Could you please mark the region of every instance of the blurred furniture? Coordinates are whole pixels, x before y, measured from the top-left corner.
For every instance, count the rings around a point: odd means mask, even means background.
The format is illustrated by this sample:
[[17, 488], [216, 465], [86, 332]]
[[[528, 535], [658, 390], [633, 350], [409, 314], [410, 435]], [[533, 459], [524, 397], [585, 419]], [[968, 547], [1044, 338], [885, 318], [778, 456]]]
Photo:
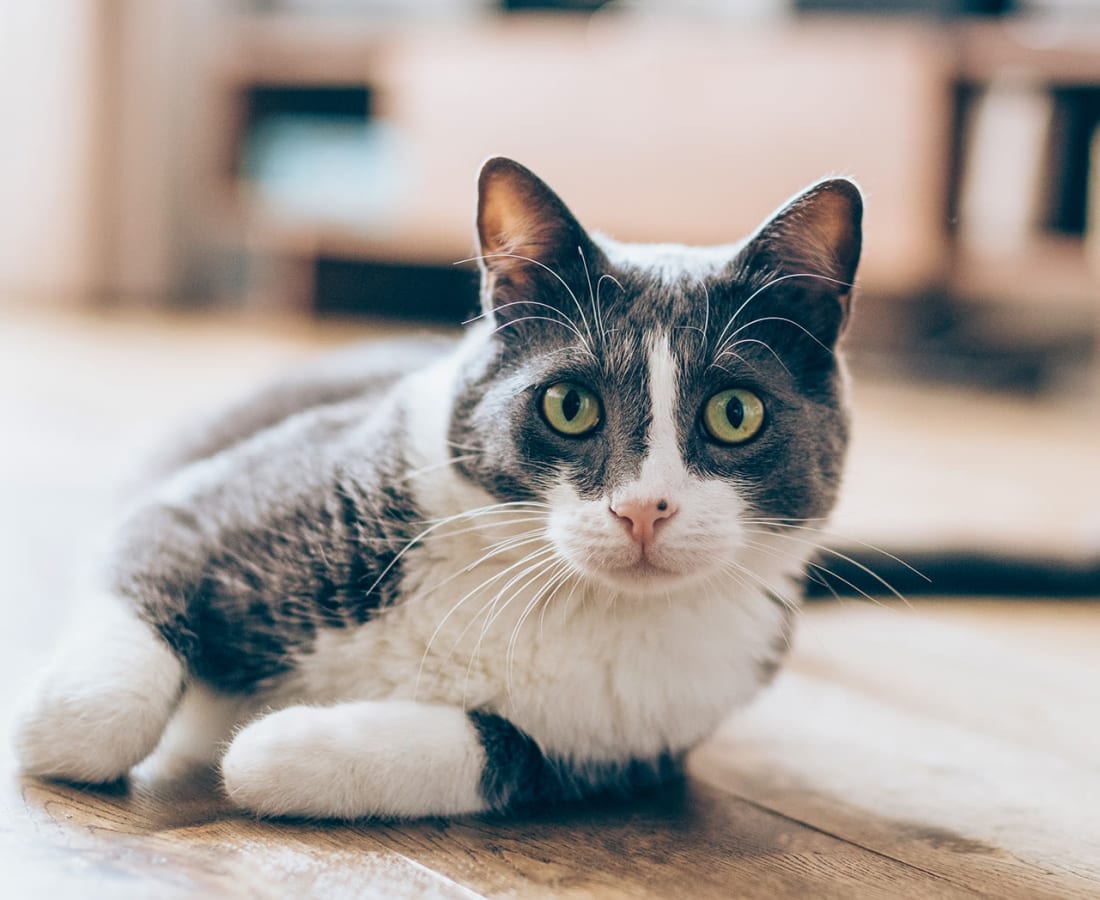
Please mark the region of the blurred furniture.
[[[378, 29], [350, 22], [339, 28], [307, 18], [257, 17], [238, 21], [221, 68], [221, 92], [240, 105], [236, 129], [220, 154], [226, 213], [236, 216], [255, 247], [308, 268], [328, 258], [445, 266], [472, 254], [473, 177], [485, 156], [504, 152], [532, 167], [561, 192], [583, 221], [625, 240], [725, 243], [742, 237], [783, 200], [812, 180], [835, 173], [856, 174], [870, 197], [864, 280], [879, 295], [908, 295], [939, 279], [946, 255], [942, 224], [947, 175], [950, 60], [935, 29], [822, 21], [758, 28], [610, 18], [493, 18], [451, 28]], [[374, 209], [365, 197], [360, 216], [289, 215], [276, 187], [241, 170], [242, 129], [257, 122], [251, 112], [260, 87], [319, 88], [340, 91], [359, 84], [370, 92], [370, 117], [393, 136], [379, 160], [389, 183], [368, 185], [368, 175], [342, 187], [350, 195], [373, 186], [382, 196]], [[278, 276], [298, 294], [283, 301], [309, 307], [316, 301], [309, 278], [287, 278], [285, 268]], [[262, 295], [273, 303], [276, 295], [265, 285]]]
[[[135, 17], [159, 22], [145, 31], [183, 41], [168, 115], [138, 78], [120, 77], [125, 97], [146, 96], [121, 114], [132, 125], [116, 176], [124, 211], [113, 255], [130, 270], [160, 262], [165, 294], [191, 302], [244, 303], [248, 308], [462, 320], [476, 303], [474, 267], [453, 265], [473, 254], [473, 177], [482, 158], [498, 152], [519, 158], [559, 190], [583, 221], [622, 239], [714, 243], [738, 239], [802, 185], [826, 174], [853, 174], [867, 192], [866, 246], [856, 343], [933, 377], [1036, 388], [1089, 357], [1100, 331], [1100, 266], [1090, 261], [1086, 185], [1100, 197], [1089, 150], [1100, 114], [1100, 29], [1015, 18], [959, 24], [869, 18], [790, 18], [763, 23], [603, 14], [595, 16], [457, 15], [442, 23], [279, 12], [228, 15], [216, 4], [150, 0]], [[134, 34], [130, 42], [133, 73], [143, 45]], [[176, 9], [171, 26], [153, 11]]]
[[[1100, 326], [1100, 260], [1092, 249], [1100, 240], [1100, 221], [1089, 221], [1089, 192], [1100, 186], [1100, 172], [1093, 171], [1100, 121], [1100, 24], [1009, 22], [961, 27], [956, 31], [955, 122], [947, 221], [951, 252], [947, 290], [962, 311], [975, 319], [986, 341], [1007, 351], [1022, 345], [1040, 349], [1062, 343], [1071, 352], [1088, 353]], [[1095, 220], [1100, 207], [1090, 210]]]

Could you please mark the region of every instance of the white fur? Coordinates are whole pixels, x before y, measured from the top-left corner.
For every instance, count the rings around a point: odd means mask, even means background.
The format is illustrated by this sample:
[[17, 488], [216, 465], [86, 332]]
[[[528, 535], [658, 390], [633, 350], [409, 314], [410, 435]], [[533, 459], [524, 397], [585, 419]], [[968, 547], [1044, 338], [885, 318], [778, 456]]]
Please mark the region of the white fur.
[[647, 270], [664, 280], [674, 280], [687, 274], [695, 278], [702, 278], [715, 273], [727, 266], [744, 245], [746, 241], [714, 246], [686, 246], [675, 244], [652, 244], [619, 242], [602, 234], [594, 235], [600, 247], [612, 262], [621, 266], [631, 266]]
[[153, 755], [142, 768], [154, 777], [170, 778], [184, 776], [196, 769], [206, 769], [218, 763], [241, 723], [254, 717], [257, 710], [256, 698], [230, 696], [218, 693], [199, 683], [191, 683], [187, 688]]
[[675, 416], [679, 386], [679, 378], [666, 335], [659, 335], [650, 340], [648, 352], [652, 422], [648, 436], [648, 448], [639, 477], [634, 485], [628, 486], [626, 490], [648, 499], [668, 497], [676, 501], [688, 486], [689, 476], [683, 464], [677, 433]]
[[325, 707], [295, 706], [267, 715], [243, 729], [233, 741], [221, 764], [228, 796], [237, 804], [265, 815], [293, 815], [325, 817], [460, 815], [484, 810], [485, 804], [479, 789], [484, 756], [478, 736], [465, 713], [454, 707], [401, 702], [358, 702]]
[[[755, 575], [749, 582], [726, 576], [692, 589], [647, 597], [586, 583], [567, 582], [541, 616], [541, 609], [519, 622], [538, 588], [524, 587], [493, 606], [494, 590], [474, 594], [454, 611], [454, 604], [485, 578], [482, 572], [451, 582], [446, 592], [422, 593], [358, 629], [321, 634], [314, 652], [300, 661], [296, 678], [287, 684], [281, 703], [301, 696], [316, 704], [339, 699], [412, 699], [464, 708], [490, 707], [511, 719], [547, 752], [579, 759], [620, 760], [687, 748], [709, 733], [726, 713], [750, 699], [760, 685], [760, 665], [772, 656], [772, 643], [782, 630], [782, 611], [762, 594], [764, 583], [781, 597], [792, 597], [797, 562], [777, 563], [775, 546], [741, 557]], [[451, 576], [457, 562], [438, 560], [423, 572], [427, 583]], [[500, 615], [489, 624], [488, 609]], [[444, 629], [435, 627], [450, 615]]]
[[75, 627], [35, 686], [17, 716], [15, 733], [16, 753], [22, 769], [27, 773], [86, 782], [107, 782], [119, 778], [154, 749], [174, 709], [181, 690], [183, 671], [177, 658], [150, 628], [108, 596], [86, 608], [85, 613], [96, 617]]

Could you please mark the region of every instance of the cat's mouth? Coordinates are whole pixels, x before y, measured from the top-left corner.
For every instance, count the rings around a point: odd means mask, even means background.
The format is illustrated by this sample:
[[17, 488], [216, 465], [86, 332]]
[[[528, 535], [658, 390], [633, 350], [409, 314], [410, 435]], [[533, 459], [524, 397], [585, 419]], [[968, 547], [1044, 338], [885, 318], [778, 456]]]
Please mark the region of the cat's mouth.
[[615, 570], [616, 574], [623, 574], [634, 577], [643, 576], [678, 575], [681, 574], [660, 566], [643, 557], [639, 561], [631, 565], [619, 568]]
[[604, 576], [619, 585], [639, 590], [658, 587], [663, 589], [685, 580], [686, 572], [662, 566], [643, 554], [633, 563], [623, 566], [607, 566], [603, 572]]

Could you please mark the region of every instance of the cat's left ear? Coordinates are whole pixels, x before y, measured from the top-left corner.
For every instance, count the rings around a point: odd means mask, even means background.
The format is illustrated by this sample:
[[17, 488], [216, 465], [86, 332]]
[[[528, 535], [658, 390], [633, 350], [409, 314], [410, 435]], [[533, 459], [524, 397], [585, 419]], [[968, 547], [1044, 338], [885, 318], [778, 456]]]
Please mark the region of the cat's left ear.
[[853, 181], [843, 178], [833, 178], [816, 183], [791, 200], [765, 222], [747, 242], [738, 259], [738, 268], [765, 269], [775, 278], [786, 276], [785, 282], [827, 302], [832, 297], [838, 306], [839, 318], [829, 330], [833, 339], [843, 330], [849, 316], [853, 289], [861, 251], [863, 202], [860, 190]]

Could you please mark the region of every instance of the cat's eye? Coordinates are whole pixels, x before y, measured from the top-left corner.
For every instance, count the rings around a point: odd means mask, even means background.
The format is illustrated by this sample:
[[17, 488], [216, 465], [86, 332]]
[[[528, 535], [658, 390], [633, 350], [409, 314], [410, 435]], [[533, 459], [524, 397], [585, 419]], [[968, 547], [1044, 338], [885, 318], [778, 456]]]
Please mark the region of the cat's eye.
[[752, 392], [744, 389], [727, 389], [713, 395], [706, 403], [703, 410], [702, 422], [708, 435], [718, 442], [729, 444], [741, 444], [755, 436], [763, 426], [765, 413], [764, 406], [759, 397]]
[[601, 416], [599, 399], [593, 392], [582, 386], [569, 382], [561, 382], [552, 385], [545, 390], [542, 400], [542, 411], [546, 421], [556, 431], [569, 437], [579, 437], [589, 434], [598, 426]]

